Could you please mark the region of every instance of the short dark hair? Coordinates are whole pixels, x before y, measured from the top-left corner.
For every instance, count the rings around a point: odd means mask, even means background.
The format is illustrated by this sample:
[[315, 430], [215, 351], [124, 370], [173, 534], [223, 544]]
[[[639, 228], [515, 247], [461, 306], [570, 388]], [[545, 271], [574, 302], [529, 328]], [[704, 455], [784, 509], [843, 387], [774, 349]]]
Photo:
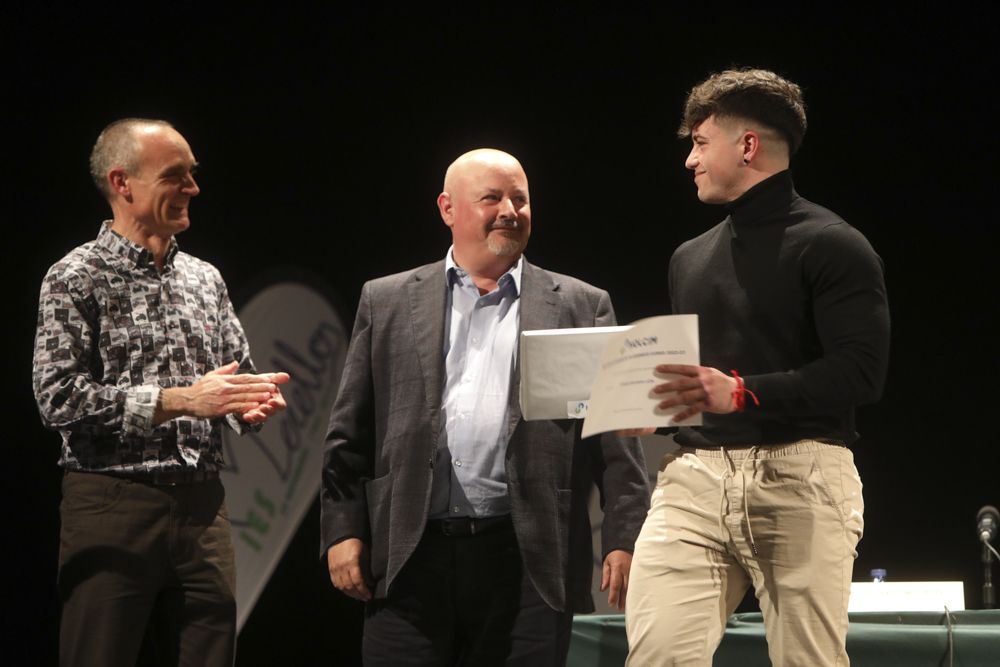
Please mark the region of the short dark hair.
[[135, 135], [137, 130], [143, 127], [153, 126], [173, 128], [170, 123], [162, 120], [138, 118], [126, 118], [112, 122], [106, 126], [97, 139], [91, 153], [89, 162], [91, 176], [96, 186], [105, 197], [110, 200], [112, 195], [107, 182], [107, 175], [113, 168], [123, 168], [127, 172], [134, 174], [139, 165], [139, 145]]
[[740, 118], [758, 123], [779, 132], [788, 144], [790, 155], [795, 153], [800, 146], [807, 127], [805, 106], [800, 86], [768, 70], [744, 68], [727, 70], [713, 74], [690, 90], [685, 103], [682, 123], [677, 134], [683, 138], [690, 136], [695, 127], [711, 116], [722, 118]]

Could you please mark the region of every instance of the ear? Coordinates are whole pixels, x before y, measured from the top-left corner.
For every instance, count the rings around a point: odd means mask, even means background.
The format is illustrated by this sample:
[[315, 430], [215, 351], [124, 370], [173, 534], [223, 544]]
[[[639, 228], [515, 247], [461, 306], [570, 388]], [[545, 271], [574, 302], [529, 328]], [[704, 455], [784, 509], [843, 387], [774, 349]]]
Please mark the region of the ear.
[[450, 194], [446, 192], [442, 192], [437, 199], [437, 203], [441, 217], [444, 222], [448, 227], [452, 227], [454, 223], [454, 213], [452, 200]]
[[117, 194], [124, 199], [131, 203], [132, 197], [130, 188], [129, 177], [125, 170], [120, 168], [116, 168], [109, 171], [107, 177], [111, 192]]
[[748, 166], [760, 151], [760, 136], [755, 130], [745, 130], [740, 140], [743, 157], [743, 163]]

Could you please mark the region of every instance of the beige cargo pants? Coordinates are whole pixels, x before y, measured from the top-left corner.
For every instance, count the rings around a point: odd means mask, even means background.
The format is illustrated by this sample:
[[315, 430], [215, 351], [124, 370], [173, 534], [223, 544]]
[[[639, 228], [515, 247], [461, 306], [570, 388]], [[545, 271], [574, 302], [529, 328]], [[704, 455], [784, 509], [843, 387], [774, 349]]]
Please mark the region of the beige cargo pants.
[[806, 439], [785, 445], [710, 449], [681, 449], [664, 457], [646, 520], [636, 545], [627, 598], [626, 623], [630, 652], [627, 667], [679, 665], [710, 665], [728, 619], [752, 582], [762, 611], [770, 657], [773, 665], [813, 667], [850, 665], [845, 646], [848, 621], [847, 609], [855, 550], [863, 532], [862, 485], [849, 448]]

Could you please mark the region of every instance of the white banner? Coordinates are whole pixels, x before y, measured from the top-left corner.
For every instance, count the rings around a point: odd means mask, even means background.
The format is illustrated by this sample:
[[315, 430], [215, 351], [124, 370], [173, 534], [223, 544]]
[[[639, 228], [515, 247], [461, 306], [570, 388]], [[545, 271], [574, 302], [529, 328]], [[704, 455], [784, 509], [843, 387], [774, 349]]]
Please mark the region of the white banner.
[[330, 303], [317, 291], [301, 283], [287, 282], [273, 284], [256, 295], [238, 315], [249, 341], [252, 356], [259, 372], [287, 371], [292, 380], [281, 388], [289, 408], [269, 420], [260, 431], [239, 436], [224, 428], [224, 450], [227, 466], [222, 475], [231, 522], [237, 569], [237, 627], [241, 629], [306, 512], [318, 496], [323, 444], [331, 406], [338, 390], [348, 343], [348, 334]]

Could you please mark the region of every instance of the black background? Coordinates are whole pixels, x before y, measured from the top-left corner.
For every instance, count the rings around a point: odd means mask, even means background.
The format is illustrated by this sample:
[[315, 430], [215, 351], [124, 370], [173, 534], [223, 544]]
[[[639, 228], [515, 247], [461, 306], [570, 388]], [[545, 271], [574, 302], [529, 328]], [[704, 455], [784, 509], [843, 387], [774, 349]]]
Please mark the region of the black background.
[[[860, 410], [856, 458], [866, 486], [866, 526], [855, 577], [884, 566], [893, 580], [965, 580], [968, 607], [979, 607], [981, 570], [973, 523], [980, 505], [1000, 503], [995, 425], [1000, 381], [995, 349], [998, 127], [996, 29], [984, 3], [952, 3], [907, 9], [732, 7], [599, 9], [437, 4], [397, 9], [356, 3], [310, 11], [279, 2], [262, 7], [174, 4], [142, 7], [111, 5], [3, 9], [0, 19], [4, 65], [4, 275], [6, 323], [4, 453], [5, 525], [4, 632], [13, 664], [54, 662], [58, 610], [54, 584], [58, 545], [58, 436], [40, 427], [30, 388], [30, 362], [39, 283], [47, 267], [73, 247], [93, 238], [108, 212], [86, 174], [89, 149], [104, 124], [126, 115], [166, 118], [187, 137], [202, 165], [190, 229], [180, 239], [182, 248], [219, 266], [239, 307], [262, 274], [286, 268], [318, 275], [340, 298], [349, 325], [363, 280], [441, 258], [450, 240], [434, 204], [447, 163], [466, 149], [492, 145], [518, 155], [530, 178], [534, 232], [527, 255], [540, 266], [571, 274], [610, 290], [622, 322], [665, 312], [666, 263], [675, 246], [722, 218], [722, 211], [699, 204], [683, 161], [689, 146], [674, 136], [685, 92], [709, 72], [736, 64], [772, 68], [804, 86], [810, 130], [793, 166], [799, 193], [836, 211], [865, 234], [885, 260], [893, 321], [892, 357], [883, 401]], [[317, 560], [318, 512], [311, 512], [241, 635], [239, 664], [354, 664], [358, 651], [359, 607], [332, 591]]]

